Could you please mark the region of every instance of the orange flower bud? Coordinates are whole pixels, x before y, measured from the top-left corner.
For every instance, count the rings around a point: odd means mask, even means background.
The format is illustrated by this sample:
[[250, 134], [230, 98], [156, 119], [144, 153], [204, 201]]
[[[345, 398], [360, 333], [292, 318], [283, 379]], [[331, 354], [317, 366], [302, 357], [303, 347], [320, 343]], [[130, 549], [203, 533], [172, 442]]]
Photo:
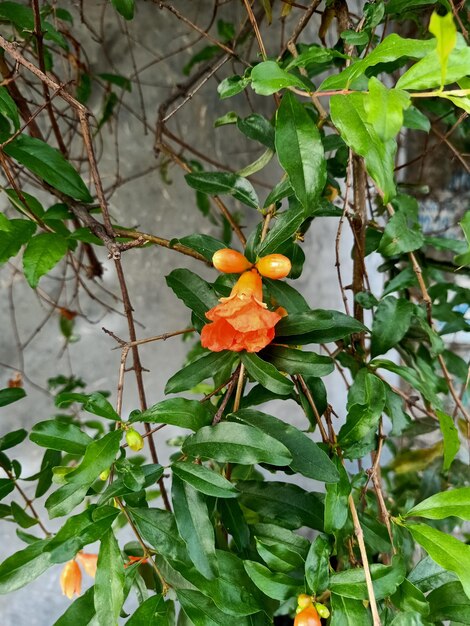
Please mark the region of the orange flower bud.
[[281, 254], [270, 254], [260, 259], [256, 264], [256, 268], [261, 275], [267, 278], [276, 279], [281, 279], [286, 277], [291, 270], [291, 262], [287, 257]]
[[214, 253], [212, 260], [214, 267], [218, 270], [224, 273], [241, 273], [252, 267], [252, 263], [249, 262], [244, 255], [237, 251], [227, 248], [221, 249]]
[[321, 621], [317, 611], [311, 604], [304, 609], [299, 612], [296, 616], [294, 622], [294, 626], [321, 626]]
[[133, 451], [140, 451], [144, 445], [144, 441], [142, 437], [139, 432], [132, 428], [129, 428], [126, 432], [125, 438], [128, 445]]
[[96, 554], [92, 554], [80, 552], [76, 556], [76, 558], [80, 563], [87, 574], [93, 578], [94, 578], [96, 574], [98, 555]]
[[67, 562], [60, 576], [60, 582], [62, 593], [71, 599], [75, 593], [78, 596], [81, 592], [81, 581], [82, 575], [79, 567], [75, 560]]

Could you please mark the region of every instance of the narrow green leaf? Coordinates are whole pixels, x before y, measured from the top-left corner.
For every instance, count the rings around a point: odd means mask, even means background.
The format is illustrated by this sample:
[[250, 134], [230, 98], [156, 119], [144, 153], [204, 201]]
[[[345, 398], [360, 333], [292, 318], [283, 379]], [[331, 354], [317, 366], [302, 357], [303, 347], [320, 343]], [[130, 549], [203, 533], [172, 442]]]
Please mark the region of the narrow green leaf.
[[187, 546], [189, 555], [193, 563], [205, 578], [212, 579], [218, 576], [218, 567], [215, 550], [215, 539], [213, 526], [210, 520], [207, 505], [203, 495], [186, 482], [174, 474], [172, 480], [172, 499], [176, 523], [180, 534]]
[[0, 87], [0, 113], [2, 114], [12, 122], [15, 131], [18, 131], [20, 127], [20, 122], [17, 107], [14, 101], [10, 95], [6, 87]]
[[303, 81], [296, 76], [284, 70], [274, 61], [265, 61], [256, 65], [251, 72], [251, 85], [254, 91], [259, 95], [268, 96], [288, 87], [295, 86], [305, 90], [306, 86]]
[[94, 592], [94, 603], [97, 617], [100, 624], [107, 624], [117, 626], [119, 617], [124, 600], [124, 565], [120, 549], [112, 530], [110, 530], [102, 537], [100, 548], [95, 579]]
[[25, 429], [17, 429], [19, 430], [12, 431], [6, 434], [0, 438], [0, 451], [3, 451], [9, 449], [18, 445], [25, 439], [28, 433]]
[[330, 104], [331, 118], [347, 145], [357, 154], [364, 157], [367, 170], [384, 194], [384, 201], [388, 202], [396, 193], [394, 178], [394, 159], [396, 151], [396, 142], [392, 139], [383, 142], [372, 125], [367, 122], [367, 113], [365, 107], [365, 94], [355, 94], [336, 96], [331, 97]]
[[29, 284], [32, 288], [36, 288], [39, 282], [40, 278], [54, 268], [67, 252], [68, 248], [66, 240], [62, 236], [55, 233], [43, 233], [33, 236], [27, 245], [23, 255], [23, 264], [24, 274]]
[[61, 487], [50, 495], [46, 500], [45, 505], [51, 519], [65, 515], [69, 513], [79, 504], [84, 500], [88, 490], [88, 486], [77, 487], [75, 484], [66, 484]]
[[0, 407], [2, 407], [12, 403], [20, 400], [26, 396], [26, 391], [22, 388], [8, 388], [8, 387], [0, 390]]
[[262, 353], [263, 358], [273, 364], [278, 370], [286, 372], [291, 375], [299, 374], [305, 376], [310, 376], [320, 378], [328, 375], [334, 371], [334, 362], [330, 357], [321, 355], [315, 353], [287, 347], [279, 346], [268, 346]]
[[72, 603], [61, 617], [55, 622], [53, 626], [98, 626], [94, 604], [94, 586], [92, 586]]
[[200, 253], [210, 262], [215, 252], [220, 249], [225, 248], [226, 244], [208, 235], [196, 233], [179, 239], [179, 243]]
[[244, 464], [265, 463], [282, 466], [288, 465], [293, 459], [288, 449], [274, 438], [253, 427], [235, 423], [223, 422], [213, 426], [203, 427], [195, 434], [187, 438], [182, 447], [183, 452], [191, 456], [213, 459], [217, 461]]
[[452, 417], [442, 411], [437, 409], [436, 413], [439, 419], [440, 426], [444, 442], [444, 453], [443, 470], [448, 471], [460, 448], [460, 442], [458, 430], [454, 424]]
[[186, 269], [175, 269], [166, 278], [167, 284], [174, 292], [177, 297], [201, 319], [201, 321], [207, 323], [206, 312], [218, 303], [218, 299], [214, 290], [208, 283], [193, 272]]
[[238, 492], [234, 485], [220, 474], [213, 471], [202, 465], [180, 461], [176, 461], [171, 466], [172, 472], [182, 480], [190, 484], [193, 488], [206, 495], [218, 498], [233, 498], [238, 496]]
[[410, 252], [419, 248], [424, 244], [424, 237], [418, 224], [409, 225], [406, 215], [402, 211], [398, 211], [390, 217], [379, 245], [378, 251], [385, 256], [392, 256], [405, 253]]
[[134, 16], [135, 6], [135, 0], [110, 0], [118, 13], [127, 20], [132, 20]]
[[128, 508], [134, 522], [144, 540], [165, 558], [187, 562], [187, 552], [185, 544], [179, 534], [173, 514], [164, 510], [152, 508]]
[[203, 427], [211, 424], [215, 411], [212, 405], [208, 402], [202, 403], [196, 400], [190, 400], [182, 398], [174, 398], [162, 401], [152, 406], [142, 413], [137, 413], [131, 416], [130, 422], [165, 423], [196, 431]]
[[194, 591], [189, 589], [176, 589], [177, 597], [184, 611], [188, 616], [194, 626], [250, 626], [250, 619], [247, 617], [235, 616], [231, 616], [219, 609], [210, 598], [198, 591]]
[[321, 496], [315, 493], [306, 491], [296, 485], [274, 481], [266, 482], [256, 480], [252, 481], [239, 481], [237, 487], [241, 492], [239, 499], [243, 506], [257, 513], [266, 521], [276, 520], [279, 525], [289, 529], [295, 529], [304, 526], [322, 531], [323, 525], [324, 509]]
[[274, 365], [263, 360], [257, 354], [243, 352], [241, 356], [242, 361], [248, 373], [258, 382], [264, 387], [274, 393], [281, 395], [288, 395], [292, 393], [293, 389], [293, 383], [279, 372]]
[[381, 140], [385, 142], [391, 139], [394, 139], [403, 126], [403, 119], [404, 111], [410, 106], [411, 102], [410, 96], [407, 92], [396, 89], [389, 89], [383, 85], [376, 77], [371, 77], [368, 84], [369, 94], [365, 102], [365, 106], [367, 113], [367, 120], [374, 128]]
[[170, 626], [173, 622], [170, 621], [172, 610], [172, 602], [170, 601], [165, 602], [162, 595], [153, 595], [143, 602], [137, 609], [126, 623], [126, 626]]
[[31, 441], [40, 446], [73, 454], [84, 455], [87, 447], [93, 440], [75, 424], [60, 422], [56, 420], [47, 420], [34, 425], [29, 437]]
[[284, 95], [276, 116], [276, 149], [280, 164], [289, 176], [289, 180], [296, 196], [306, 211], [313, 209], [326, 183], [326, 164], [323, 146], [319, 132], [314, 122], [303, 106], [291, 92], [284, 93]]
[[405, 527], [411, 532], [416, 542], [420, 544], [434, 561], [446, 569], [456, 573], [460, 580], [464, 589], [465, 594], [470, 598], [470, 546], [463, 543], [455, 538], [427, 525], [408, 522]]
[[257, 250], [258, 255], [261, 257], [278, 251], [279, 247], [287, 241], [292, 239], [302, 223], [306, 220], [306, 215], [295, 207], [277, 215], [274, 225], [269, 231], [266, 237]]
[[278, 343], [285, 343], [284, 338], [295, 336], [292, 341], [296, 344], [311, 343], [321, 343], [333, 341], [344, 338], [353, 333], [363, 332], [367, 330], [365, 326], [353, 318], [337, 311], [318, 309], [299, 313], [290, 314], [282, 319], [276, 326], [276, 336], [284, 339]]
[[256, 586], [267, 596], [276, 600], [285, 601], [301, 592], [302, 590], [302, 583], [297, 579], [292, 578], [283, 573], [273, 573], [265, 566], [255, 561], [245, 560], [244, 566], [247, 573]]
[[312, 594], [319, 595], [328, 588], [329, 580], [329, 568], [330, 546], [327, 537], [323, 535], [319, 535], [311, 544], [306, 560], [305, 567], [305, 577], [308, 587]]
[[176, 393], [190, 389], [206, 379], [214, 376], [217, 371], [226, 367], [235, 360], [235, 353], [228, 351], [214, 352], [206, 354], [194, 362], [180, 370], [169, 379], [165, 387], [165, 394]]
[[5, 217], [5, 223], [0, 222], [0, 264], [4, 263], [12, 257], [16, 256], [23, 245], [29, 241], [33, 235], [36, 229], [36, 225], [31, 221], [24, 219], [19, 219], [7, 220]]
[[290, 464], [291, 469], [307, 477], [326, 482], [337, 482], [339, 477], [338, 472], [333, 463], [321, 448], [301, 431], [277, 418], [259, 411], [244, 409], [232, 414], [231, 418], [259, 429], [283, 444], [290, 451], [293, 460]]
[[334, 460], [339, 477], [339, 481], [326, 485], [325, 508], [324, 528], [326, 533], [330, 534], [337, 530], [342, 529], [348, 518], [349, 512], [348, 499], [351, 492], [351, 487], [348, 475], [339, 457], [335, 456]]
[[273, 126], [270, 121], [263, 116], [257, 113], [253, 113], [245, 118], [236, 117], [237, 128], [246, 136], [251, 139], [259, 142], [269, 149], [274, 150], [275, 146], [274, 142], [275, 136], [275, 131]]
[[414, 516], [424, 517], [430, 519], [442, 519], [453, 516], [458, 517], [464, 520], [470, 520], [470, 487], [463, 487], [443, 492], [438, 493], [426, 499], [418, 504], [406, 513], [405, 517]]
[[[404, 579], [406, 574], [406, 569], [402, 557], [394, 555], [392, 565], [388, 566], [380, 564], [372, 564], [370, 567], [374, 590], [377, 601], [393, 594]], [[333, 574], [330, 578], [329, 589], [335, 594], [353, 599], [364, 600], [368, 599], [368, 592], [363, 568], [354, 568]]]
[[40, 540], [17, 552], [0, 564], [0, 594], [5, 594], [16, 590], [24, 586], [37, 578], [52, 565], [50, 554], [44, 551], [45, 547], [47, 546], [48, 540]]
[[372, 626], [372, 620], [370, 612], [361, 601], [337, 595], [332, 592], [331, 599], [332, 616], [331, 619], [330, 626], [358, 626], [359, 624], [362, 626]]
[[256, 193], [252, 185], [247, 179], [232, 173], [222, 172], [194, 172], [185, 176], [186, 181], [190, 187], [210, 195], [220, 195], [227, 194], [232, 196], [241, 202], [252, 208], [258, 209], [259, 205], [259, 201]]
[[85, 202], [91, 202], [92, 198], [81, 177], [69, 162], [63, 156], [60, 152], [43, 141], [25, 134], [21, 134], [3, 147], [4, 152], [56, 189], [73, 198]]
[[429, 32], [435, 36], [437, 40], [437, 53], [440, 61], [441, 69], [441, 87], [444, 87], [449, 57], [457, 42], [457, 30], [455, 25], [452, 11], [449, 10], [446, 14], [442, 16], [436, 11], [432, 13], [429, 25]]
[[99, 475], [103, 471], [109, 468], [113, 462], [119, 450], [120, 444], [122, 437], [122, 431], [119, 429], [109, 433], [102, 438], [91, 443], [87, 447], [83, 460], [73, 471], [68, 473], [66, 477], [67, 482], [77, 485], [90, 485]]
[[388, 296], [381, 300], [378, 306], [373, 320], [372, 331], [371, 354], [373, 357], [385, 353], [391, 348], [399, 343], [409, 329], [414, 311], [414, 305], [409, 301], [403, 298], [398, 299], [393, 296]]

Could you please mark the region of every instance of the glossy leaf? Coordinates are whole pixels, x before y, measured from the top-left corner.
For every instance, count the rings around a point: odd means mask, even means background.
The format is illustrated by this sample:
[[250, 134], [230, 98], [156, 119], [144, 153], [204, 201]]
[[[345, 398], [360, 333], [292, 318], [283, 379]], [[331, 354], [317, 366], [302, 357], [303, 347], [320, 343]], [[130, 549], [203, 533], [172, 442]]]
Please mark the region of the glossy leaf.
[[359, 624], [362, 626], [372, 626], [372, 619], [370, 613], [361, 601], [337, 595], [332, 592], [331, 599], [332, 615], [330, 624], [333, 626], [358, 626]]
[[25, 397], [26, 397], [26, 391], [22, 388], [10, 388], [8, 387], [0, 390], [0, 407], [2, 407], [18, 401]]
[[396, 151], [396, 144], [394, 140], [382, 141], [374, 127], [367, 120], [367, 113], [365, 107], [365, 95], [357, 93], [344, 96], [332, 96], [330, 102], [332, 120], [346, 143], [355, 153], [364, 158], [367, 171], [377, 184], [384, 194], [384, 201], [388, 202], [396, 193], [394, 178], [394, 159]]
[[276, 149], [280, 164], [289, 176], [289, 180], [295, 194], [307, 213], [314, 208], [326, 182], [326, 164], [324, 156], [324, 151], [319, 132], [314, 122], [303, 106], [291, 92], [284, 93], [276, 118]]
[[85, 202], [91, 202], [92, 198], [81, 177], [69, 162], [63, 156], [60, 152], [43, 141], [25, 134], [21, 134], [3, 147], [4, 152], [56, 189], [73, 198]]
[[196, 431], [203, 427], [211, 424], [215, 411], [212, 405], [206, 402], [202, 403], [196, 400], [190, 400], [182, 398], [174, 398], [162, 401], [152, 406], [142, 413], [136, 413], [130, 417], [130, 421], [135, 422], [161, 423], [174, 425], [183, 428], [187, 428]]
[[153, 508], [129, 508], [129, 511], [136, 526], [144, 540], [160, 554], [166, 558], [178, 560], [187, 561], [187, 553], [185, 544], [179, 534], [173, 514], [165, 510]]
[[218, 498], [233, 498], [238, 496], [238, 492], [234, 485], [220, 474], [213, 471], [202, 465], [186, 462], [178, 461], [173, 463], [171, 467], [173, 474], [177, 476], [198, 491], [206, 495]]
[[445, 15], [441, 15], [435, 10], [430, 17], [429, 30], [437, 39], [437, 52], [441, 67], [441, 87], [445, 84], [448, 59], [457, 42], [457, 32], [452, 11], [448, 11]]
[[250, 626], [250, 621], [248, 617], [235, 616], [231, 616], [219, 609], [210, 598], [197, 591], [186, 589], [176, 589], [177, 597], [184, 611], [189, 617], [194, 626]]
[[363, 332], [367, 329], [363, 324], [351, 317], [336, 311], [318, 309], [306, 312], [290, 314], [281, 320], [276, 326], [276, 336], [283, 338], [279, 343], [285, 343], [284, 338], [295, 336], [295, 339], [289, 340], [289, 343], [301, 344], [306, 343], [321, 343], [333, 341], [344, 338], [353, 333]]
[[231, 195], [236, 199], [250, 207], [257, 209], [259, 206], [259, 201], [256, 193], [252, 185], [247, 179], [232, 173], [220, 172], [194, 172], [185, 176], [185, 178], [189, 186], [199, 191], [212, 195], [222, 195], [226, 194]]
[[134, 16], [135, 6], [135, 0], [110, 0], [118, 13], [127, 20], [132, 20]]
[[291, 375], [299, 374], [305, 376], [317, 377], [318, 378], [328, 375], [334, 371], [334, 362], [330, 357], [283, 346], [269, 346], [263, 350], [262, 355], [280, 371], [284, 371]]
[[255, 561], [245, 560], [244, 566], [247, 573], [256, 586], [267, 596], [276, 600], [284, 601], [298, 594], [302, 589], [302, 584], [299, 580], [282, 573], [273, 573], [265, 566]]
[[29, 241], [33, 235], [36, 229], [36, 225], [31, 221], [24, 219], [15, 219], [9, 220], [5, 219], [0, 221], [0, 263], [4, 263], [12, 257], [16, 256], [23, 245]]
[[0, 87], [0, 113], [11, 121], [15, 130], [18, 131], [20, 127], [20, 122], [17, 107], [14, 101], [10, 95], [6, 87]]
[[165, 387], [165, 394], [176, 393], [190, 389], [206, 379], [213, 377], [217, 371], [226, 367], [235, 359], [234, 353], [229, 351], [223, 351], [221, 352], [212, 352], [204, 355], [200, 358], [180, 370], [169, 379]]
[[316, 595], [320, 595], [324, 590], [328, 588], [329, 580], [329, 566], [330, 546], [327, 538], [323, 535], [319, 535], [311, 544], [306, 560], [305, 567], [305, 577], [309, 590]]
[[420, 544], [434, 561], [446, 569], [456, 573], [460, 580], [464, 589], [466, 595], [470, 598], [470, 547], [457, 539], [425, 524], [409, 523], [405, 526], [411, 533], [416, 542]]
[[264, 387], [274, 393], [281, 395], [289, 395], [293, 390], [293, 383], [279, 372], [275, 366], [262, 359], [255, 353], [242, 353], [241, 358], [244, 365], [248, 373], [258, 382]]
[[409, 329], [414, 311], [414, 305], [409, 301], [403, 298], [398, 299], [393, 296], [388, 296], [381, 300], [375, 313], [372, 328], [371, 354], [373, 357], [385, 353], [391, 348], [399, 343]]
[[0, 564], [0, 594], [4, 594], [9, 593], [26, 585], [38, 577], [52, 565], [50, 553], [43, 551], [47, 545], [48, 540], [40, 540], [17, 552]]
[[23, 255], [23, 264], [24, 274], [29, 284], [32, 288], [36, 288], [39, 282], [40, 278], [54, 268], [67, 252], [68, 248], [66, 240], [60, 235], [53, 233], [42, 233], [31, 238], [27, 245]]
[[444, 453], [443, 470], [448, 471], [460, 448], [460, 442], [458, 430], [454, 424], [452, 417], [445, 413], [439, 410], [435, 410], [439, 420], [440, 426], [444, 442]]
[[208, 426], [201, 428], [197, 433], [187, 438], [182, 449], [184, 453], [192, 456], [213, 459], [220, 462], [226, 462], [244, 464], [265, 463], [282, 466], [287, 465], [293, 460], [288, 448], [272, 437], [255, 428], [242, 424], [222, 422], [212, 427]]
[[186, 269], [175, 269], [166, 278], [167, 285], [172, 289], [177, 297], [200, 318], [203, 323], [209, 323], [204, 314], [218, 303], [218, 298], [213, 288], [205, 281], [196, 274]]
[[[406, 572], [405, 565], [401, 557], [395, 556], [391, 565], [371, 564], [370, 567], [374, 590], [377, 601], [393, 594], [397, 588], [404, 580]], [[354, 568], [333, 574], [330, 578], [329, 589], [335, 594], [358, 600], [367, 600], [368, 594], [363, 568]]]
[[94, 587], [92, 586], [87, 590], [72, 603], [61, 617], [55, 622], [53, 626], [98, 626], [94, 604]]
[[94, 602], [96, 613], [99, 623], [108, 623], [117, 624], [118, 619], [124, 599], [124, 564], [121, 555], [120, 548], [111, 529], [102, 538], [98, 558], [94, 589]]
[[214, 530], [209, 517], [207, 505], [203, 495], [186, 482], [174, 474], [172, 481], [172, 500], [176, 522], [180, 535], [184, 540], [187, 546], [189, 555], [196, 568], [207, 578], [212, 579], [218, 575], [218, 566], [215, 551], [215, 545]]
[[405, 253], [410, 252], [419, 248], [423, 245], [424, 240], [422, 232], [417, 224], [410, 226], [405, 214], [400, 211], [391, 216], [387, 224], [378, 249], [384, 256], [392, 256]]
[[459, 582], [450, 582], [433, 590], [427, 597], [430, 607], [430, 611], [433, 621], [443, 621], [450, 620], [453, 622], [464, 624], [470, 623], [470, 600], [464, 592], [462, 586]]
[[277, 252], [280, 246], [287, 241], [292, 240], [295, 234], [298, 230], [300, 226], [306, 219], [306, 215], [296, 208], [292, 208], [285, 212], [277, 215], [274, 225], [268, 232], [267, 236], [258, 248], [257, 252], [260, 257]]
[[259, 429], [280, 442], [290, 451], [293, 460], [290, 464], [291, 469], [307, 477], [326, 482], [337, 482], [339, 477], [338, 472], [333, 463], [319, 446], [298, 429], [268, 414], [252, 410], [240, 410], [232, 414], [231, 418]]
[[179, 243], [200, 253], [210, 262], [215, 252], [220, 249], [225, 248], [226, 244], [208, 235], [199, 234], [197, 233], [179, 239]]
[[264, 145], [269, 149], [274, 150], [275, 146], [274, 143], [275, 131], [273, 125], [264, 116], [254, 113], [244, 118], [237, 118], [236, 123], [239, 130], [246, 136], [251, 139], [259, 142]]
[[415, 506], [406, 513], [406, 517], [413, 516], [424, 517], [430, 519], [442, 519], [453, 516], [458, 517], [464, 520], [470, 520], [470, 487], [462, 487], [446, 491], [440, 492], [426, 499]]
[[66, 452], [73, 454], [83, 455], [88, 445], [92, 443], [92, 439], [75, 424], [60, 422], [56, 420], [47, 420], [34, 425], [29, 437], [31, 441], [43, 447]]
[[351, 487], [347, 472], [339, 458], [335, 456], [334, 459], [339, 477], [339, 481], [326, 485], [325, 512], [324, 528], [326, 533], [331, 533], [344, 527], [349, 514], [348, 499], [351, 492]]
[[379, 138], [385, 142], [391, 139], [394, 139], [403, 126], [403, 119], [404, 111], [410, 106], [411, 100], [409, 94], [404, 91], [396, 89], [389, 89], [382, 84], [377, 78], [371, 77], [368, 84], [369, 92], [369, 96], [366, 102], [367, 120], [374, 128]]
[[284, 70], [274, 61], [265, 61], [256, 65], [251, 72], [251, 85], [254, 91], [259, 95], [268, 96], [288, 87], [295, 86], [305, 90], [305, 84], [296, 76]]

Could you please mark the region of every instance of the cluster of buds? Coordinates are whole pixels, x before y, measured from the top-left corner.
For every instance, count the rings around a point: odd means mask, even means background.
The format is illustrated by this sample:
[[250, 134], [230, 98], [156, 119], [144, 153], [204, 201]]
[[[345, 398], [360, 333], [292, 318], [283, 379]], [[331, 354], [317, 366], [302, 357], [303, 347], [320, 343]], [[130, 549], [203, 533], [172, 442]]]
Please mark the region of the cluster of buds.
[[214, 267], [218, 270], [224, 273], [241, 273], [255, 268], [260, 275], [266, 278], [277, 279], [281, 279], [287, 277], [291, 270], [291, 262], [287, 257], [281, 254], [272, 254], [262, 257], [254, 264], [249, 261], [244, 255], [237, 251], [227, 248], [218, 250], [213, 256], [212, 260]]
[[320, 603], [314, 601], [313, 597], [306, 594], [300, 594], [297, 599], [298, 605], [296, 611], [296, 616], [294, 622], [294, 626], [321, 626], [321, 617], [325, 618], [325, 619], [329, 617], [330, 613], [327, 607]]

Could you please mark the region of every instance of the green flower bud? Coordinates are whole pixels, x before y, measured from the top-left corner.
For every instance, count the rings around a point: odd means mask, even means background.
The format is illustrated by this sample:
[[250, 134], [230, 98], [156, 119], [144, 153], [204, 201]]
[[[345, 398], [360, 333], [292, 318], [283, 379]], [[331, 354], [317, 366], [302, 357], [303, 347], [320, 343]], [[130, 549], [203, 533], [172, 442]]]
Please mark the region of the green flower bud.
[[132, 428], [129, 428], [126, 432], [126, 441], [129, 447], [134, 451], [140, 451], [144, 445], [144, 441], [142, 437], [139, 432]]

